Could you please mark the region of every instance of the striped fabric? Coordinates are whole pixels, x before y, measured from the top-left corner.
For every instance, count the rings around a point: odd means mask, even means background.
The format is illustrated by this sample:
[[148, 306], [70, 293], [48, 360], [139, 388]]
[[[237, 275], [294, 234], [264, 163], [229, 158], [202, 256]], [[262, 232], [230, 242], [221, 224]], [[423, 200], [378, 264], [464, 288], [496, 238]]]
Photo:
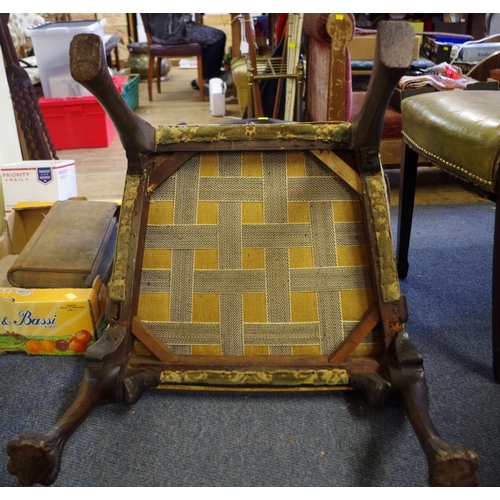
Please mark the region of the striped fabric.
[[[292, 355], [328, 355], [340, 344], [374, 302], [358, 194], [322, 164], [315, 155], [305, 152], [221, 152], [197, 154], [152, 194], [147, 228], [138, 317], [177, 354], [215, 356]], [[371, 333], [354, 354], [370, 354], [378, 341]]]

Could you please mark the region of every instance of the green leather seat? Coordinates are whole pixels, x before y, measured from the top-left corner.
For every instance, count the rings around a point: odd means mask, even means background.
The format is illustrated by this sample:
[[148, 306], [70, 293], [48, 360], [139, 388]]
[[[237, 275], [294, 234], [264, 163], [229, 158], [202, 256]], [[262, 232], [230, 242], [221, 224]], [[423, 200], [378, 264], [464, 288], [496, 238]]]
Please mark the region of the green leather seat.
[[500, 219], [498, 207], [500, 188], [498, 173], [500, 161], [500, 91], [468, 91], [456, 90], [423, 94], [406, 99], [402, 103], [402, 118], [405, 147], [401, 168], [397, 251], [398, 273], [400, 278], [405, 278], [408, 271], [408, 255], [419, 155], [451, 174], [479, 188], [491, 199], [497, 202], [495, 221], [493, 253], [492, 327], [493, 347], [493, 368], [496, 381], [500, 383]]
[[423, 94], [402, 101], [403, 134], [406, 143], [419, 153], [447, 171], [490, 192], [494, 192], [495, 181], [500, 161], [500, 92], [488, 91], [456, 91]]

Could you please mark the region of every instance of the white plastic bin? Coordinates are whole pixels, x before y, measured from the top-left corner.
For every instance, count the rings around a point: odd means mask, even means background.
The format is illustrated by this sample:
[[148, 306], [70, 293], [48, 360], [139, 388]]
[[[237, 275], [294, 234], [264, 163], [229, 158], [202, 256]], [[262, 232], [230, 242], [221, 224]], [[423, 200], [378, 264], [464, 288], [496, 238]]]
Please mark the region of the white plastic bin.
[[225, 101], [226, 85], [221, 78], [213, 78], [209, 80], [209, 83], [210, 111], [213, 116], [225, 116]]
[[44, 97], [49, 98], [64, 98], [74, 96], [91, 95], [86, 89], [74, 81], [71, 76], [69, 62], [69, 53], [70, 43], [75, 34], [86, 33], [98, 34], [104, 40], [104, 26], [107, 20], [81, 20], [44, 23], [30, 27], [25, 30], [25, 36], [31, 37], [39, 71]]

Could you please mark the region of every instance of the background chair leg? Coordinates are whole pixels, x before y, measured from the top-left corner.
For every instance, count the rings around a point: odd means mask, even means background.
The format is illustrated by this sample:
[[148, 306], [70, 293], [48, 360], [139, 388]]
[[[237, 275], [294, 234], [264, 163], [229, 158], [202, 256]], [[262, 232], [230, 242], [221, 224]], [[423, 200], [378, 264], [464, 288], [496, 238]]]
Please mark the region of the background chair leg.
[[202, 101], [204, 101], [205, 100], [204, 89], [203, 70], [202, 65], [202, 59], [201, 55], [197, 56], [197, 60], [198, 78], [198, 83], [200, 90], [200, 96]]
[[493, 354], [493, 368], [495, 381], [500, 384], [500, 206], [499, 202], [500, 198], [500, 183], [498, 183], [497, 190], [497, 198], [495, 210], [495, 218], [493, 252], [493, 265], [492, 288], [492, 332]]
[[407, 145], [403, 144], [402, 160], [400, 174], [399, 205], [398, 223], [397, 246], [396, 256], [398, 273], [400, 279], [406, 278], [409, 266], [408, 261], [408, 255], [413, 214], [417, 172], [418, 164], [418, 153], [413, 150]]
[[148, 93], [149, 101], [152, 101], [152, 86], [153, 76], [154, 60], [155, 60], [154, 56], [150, 56], [149, 58], [148, 75]]
[[161, 57], [157, 57], [156, 62], [156, 76], [157, 92], [160, 93], [161, 93], [161, 67], [162, 59]]

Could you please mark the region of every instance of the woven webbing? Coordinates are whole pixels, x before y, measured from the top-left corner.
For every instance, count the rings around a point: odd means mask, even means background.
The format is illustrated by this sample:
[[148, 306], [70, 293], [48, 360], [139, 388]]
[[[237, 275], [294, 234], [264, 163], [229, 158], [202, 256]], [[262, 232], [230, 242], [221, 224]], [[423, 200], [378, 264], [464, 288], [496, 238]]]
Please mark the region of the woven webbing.
[[[192, 158], [152, 194], [148, 223], [138, 315], [152, 331], [178, 354], [209, 355], [309, 355], [330, 354], [356, 325], [373, 301], [359, 195], [311, 154], [299, 152], [203, 153]], [[364, 342], [369, 347], [376, 341], [369, 335]]]

